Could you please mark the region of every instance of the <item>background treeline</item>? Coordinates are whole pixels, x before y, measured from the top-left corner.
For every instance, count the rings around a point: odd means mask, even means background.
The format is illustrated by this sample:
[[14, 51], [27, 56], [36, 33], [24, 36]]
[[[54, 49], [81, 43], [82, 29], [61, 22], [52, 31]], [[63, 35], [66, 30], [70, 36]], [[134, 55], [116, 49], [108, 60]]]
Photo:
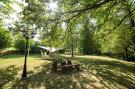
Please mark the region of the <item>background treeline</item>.
[[[22, 30], [27, 30], [29, 32], [35, 31], [36, 35], [40, 35], [40, 40], [36, 41], [32, 39], [29, 40], [29, 50], [32, 52], [39, 52], [39, 50], [37, 46], [41, 45], [45, 46], [61, 48], [64, 48], [66, 53], [67, 52], [76, 53], [81, 53], [85, 55], [105, 55], [109, 56], [116, 57], [129, 61], [135, 61], [135, 9], [135, 5], [134, 0], [78, 0], [61, 0], [57, 1], [58, 8], [55, 8], [59, 10], [54, 10], [48, 9], [48, 1], [40, 0], [30, 0], [28, 1], [28, 5], [24, 5], [23, 3], [14, 1], [12, 2], [4, 0], [0, 2], [4, 4], [0, 11], [2, 15], [0, 19], [0, 48], [2, 49], [6, 47], [12, 47], [16, 48], [19, 52], [23, 53], [25, 50], [25, 39], [22, 34]], [[10, 20], [10, 14], [14, 12], [15, 14], [15, 12], [11, 5], [14, 3], [21, 7], [22, 11], [21, 13], [16, 13], [16, 18], [20, 19], [12, 22], [13, 26], [8, 26], [4, 24], [3, 25], [5, 18], [9, 18]]]

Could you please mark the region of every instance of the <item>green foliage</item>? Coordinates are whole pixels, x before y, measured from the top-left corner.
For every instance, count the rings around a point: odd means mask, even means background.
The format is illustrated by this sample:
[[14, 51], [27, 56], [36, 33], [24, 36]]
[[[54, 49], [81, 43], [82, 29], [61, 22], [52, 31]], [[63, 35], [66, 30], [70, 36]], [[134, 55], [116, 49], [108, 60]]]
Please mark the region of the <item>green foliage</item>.
[[2, 0], [0, 1], [6, 3], [10, 1], [11, 0]]
[[51, 30], [52, 31], [46, 32], [44, 33], [42, 38], [41, 41], [41, 45], [43, 45], [51, 47], [63, 47], [64, 45], [63, 34], [64, 34], [63, 30], [59, 27], [56, 28]]
[[30, 40], [29, 44], [30, 42], [30, 52], [33, 53], [40, 53], [40, 49], [41, 50], [38, 46], [41, 44], [35, 42], [34, 40]]
[[92, 54], [96, 53], [97, 49], [96, 41], [94, 39], [94, 33], [90, 27], [91, 27], [93, 26], [90, 26], [89, 21], [90, 20], [86, 20], [85, 25], [84, 23], [84, 28], [81, 33], [81, 37], [82, 37], [81, 41], [81, 45], [82, 51], [83, 53], [89, 55], [87, 54]]
[[10, 32], [9, 32], [6, 30], [2, 28], [0, 28], [0, 50], [2, 48], [9, 47], [11, 44], [11, 39], [12, 41], [11, 37]]
[[[18, 29], [20, 32], [20, 28], [25, 29], [32, 31], [33, 23], [36, 27], [33, 29], [38, 32], [42, 38], [41, 39], [41, 45], [43, 45], [51, 47], [66, 47], [73, 50], [80, 49], [85, 54], [92, 54], [98, 52], [98, 49], [104, 53], [117, 53], [124, 54], [126, 50], [131, 53], [135, 53], [135, 42], [133, 43], [134, 36], [132, 32], [133, 29], [129, 28], [134, 28], [135, 22], [134, 23], [135, 14], [134, 9], [135, 5], [133, 0], [123, 0], [125, 1], [119, 0], [73, 0], [61, 0], [57, 1], [58, 8], [54, 11], [48, 9], [49, 0], [45, 1], [46, 0], [29, 0], [29, 2], [28, 6], [24, 7], [23, 12], [22, 11], [23, 16], [21, 20], [19, 20], [18, 25]], [[64, 22], [67, 24], [67, 28], [63, 30], [60, 25]], [[35, 44], [30, 45], [32, 46], [31, 50], [36, 50], [36, 48]], [[24, 43], [22, 39], [17, 39], [20, 43], [20, 45]], [[24, 47], [20, 48], [24, 50]], [[98, 46], [100, 43], [101, 47]], [[93, 22], [94, 26], [93, 24], [89, 22]], [[5, 8], [6, 10], [3, 11], [9, 10]], [[1, 1], [5, 1], [7, 0], [3, 0]]]
[[15, 41], [15, 48], [22, 53], [26, 52], [25, 51], [25, 46], [26, 42], [25, 38], [24, 38], [20, 36], [19, 35]]
[[[25, 38], [21, 36], [17, 36], [17, 39], [15, 41], [15, 47], [19, 52], [24, 53], [25, 51], [26, 43], [26, 39]], [[39, 44], [34, 41], [35, 40], [29, 39], [28, 48], [29, 52], [34, 53], [40, 52], [40, 49], [36, 46], [39, 46]]]
[[128, 61], [134, 61], [135, 63], [135, 54], [130, 54], [128, 58]]

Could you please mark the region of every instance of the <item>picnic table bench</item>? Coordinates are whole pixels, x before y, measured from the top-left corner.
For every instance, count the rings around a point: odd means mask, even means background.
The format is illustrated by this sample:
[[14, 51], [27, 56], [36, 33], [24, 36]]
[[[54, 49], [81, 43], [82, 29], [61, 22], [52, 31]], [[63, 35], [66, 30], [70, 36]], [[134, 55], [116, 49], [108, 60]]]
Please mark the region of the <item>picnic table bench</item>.
[[80, 64], [73, 64], [71, 60], [64, 60], [66, 61], [62, 61], [60, 62], [54, 61], [52, 65], [52, 71], [55, 72], [63, 72], [66, 73], [64, 72], [76, 71], [80, 70]]

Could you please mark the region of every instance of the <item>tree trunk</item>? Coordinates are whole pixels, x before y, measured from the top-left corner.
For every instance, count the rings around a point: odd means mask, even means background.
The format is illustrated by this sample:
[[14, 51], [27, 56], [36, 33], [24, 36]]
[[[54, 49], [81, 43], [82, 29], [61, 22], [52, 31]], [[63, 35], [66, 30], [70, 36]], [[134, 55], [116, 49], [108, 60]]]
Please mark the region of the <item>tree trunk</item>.
[[73, 44], [74, 44], [73, 40], [73, 36], [72, 38], [72, 46], [71, 49], [72, 57], [74, 57], [74, 45]]
[[126, 48], [124, 48], [125, 52], [124, 55], [125, 53], [125, 58], [128, 62], [128, 49]]

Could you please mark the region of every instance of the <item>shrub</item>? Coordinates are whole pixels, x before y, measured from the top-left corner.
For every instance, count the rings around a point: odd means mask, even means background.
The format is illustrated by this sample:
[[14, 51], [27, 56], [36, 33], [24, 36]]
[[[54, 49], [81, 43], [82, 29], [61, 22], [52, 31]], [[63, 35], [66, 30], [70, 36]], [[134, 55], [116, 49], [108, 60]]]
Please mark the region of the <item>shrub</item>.
[[[16, 40], [15, 41], [15, 47], [19, 52], [24, 53], [25, 53], [26, 41], [26, 39], [24, 37], [18, 36]], [[35, 43], [35, 41], [31, 39], [29, 39], [29, 43], [28, 48], [31, 53], [35, 53], [40, 52], [40, 50]]]
[[128, 58], [128, 61], [134, 61], [135, 63], [135, 54], [130, 54]]
[[38, 47], [34, 44], [30, 46], [30, 51], [33, 53], [39, 53], [40, 52], [40, 48]]
[[12, 41], [11, 37], [10, 32], [2, 28], [0, 28], [0, 49], [7, 47], [11, 45], [11, 39]]
[[15, 41], [15, 47], [19, 52], [24, 53], [25, 51], [25, 45], [26, 43], [25, 38], [24, 38], [20, 36], [19, 35]]

